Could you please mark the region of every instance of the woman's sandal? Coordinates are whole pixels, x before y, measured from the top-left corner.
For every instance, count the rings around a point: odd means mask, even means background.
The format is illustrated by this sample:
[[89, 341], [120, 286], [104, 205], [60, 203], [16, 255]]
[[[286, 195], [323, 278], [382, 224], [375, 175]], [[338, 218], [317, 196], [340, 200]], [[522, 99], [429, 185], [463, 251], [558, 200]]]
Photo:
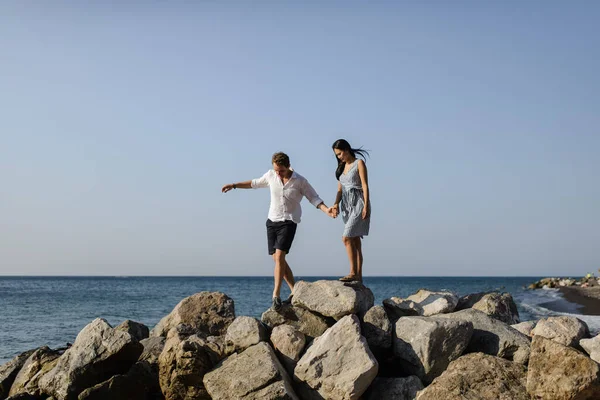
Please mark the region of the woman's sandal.
[[338, 279], [340, 280], [338, 281], [345, 282], [349, 282], [358, 281], [358, 278], [355, 276], [357, 275], [350, 274], [346, 276]]

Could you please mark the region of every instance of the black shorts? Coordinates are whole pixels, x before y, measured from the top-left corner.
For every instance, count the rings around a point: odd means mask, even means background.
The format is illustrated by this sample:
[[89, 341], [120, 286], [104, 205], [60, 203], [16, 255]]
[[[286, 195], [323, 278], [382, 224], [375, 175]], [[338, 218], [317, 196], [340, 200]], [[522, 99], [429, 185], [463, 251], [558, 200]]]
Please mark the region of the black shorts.
[[274, 254], [276, 249], [280, 249], [286, 253], [289, 253], [295, 234], [297, 226], [297, 224], [289, 220], [278, 222], [274, 222], [268, 219], [266, 223], [268, 243], [268, 251], [270, 255]]

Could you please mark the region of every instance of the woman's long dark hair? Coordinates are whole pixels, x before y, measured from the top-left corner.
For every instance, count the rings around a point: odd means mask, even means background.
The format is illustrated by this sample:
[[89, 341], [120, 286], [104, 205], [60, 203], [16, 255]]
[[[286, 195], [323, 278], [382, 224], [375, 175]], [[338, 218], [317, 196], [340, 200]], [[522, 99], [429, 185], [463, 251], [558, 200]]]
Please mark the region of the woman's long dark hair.
[[[369, 152], [367, 150], [363, 150], [362, 147], [357, 149], [352, 148], [346, 140], [342, 139], [338, 139], [332, 144], [332, 149], [337, 149], [341, 151], [348, 151], [352, 156], [356, 158], [357, 154], [365, 160], [366, 160], [365, 156], [369, 156]], [[338, 164], [336, 171], [336, 178], [338, 181], [344, 170], [345, 163], [339, 160], [336, 155], [336, 160]]]

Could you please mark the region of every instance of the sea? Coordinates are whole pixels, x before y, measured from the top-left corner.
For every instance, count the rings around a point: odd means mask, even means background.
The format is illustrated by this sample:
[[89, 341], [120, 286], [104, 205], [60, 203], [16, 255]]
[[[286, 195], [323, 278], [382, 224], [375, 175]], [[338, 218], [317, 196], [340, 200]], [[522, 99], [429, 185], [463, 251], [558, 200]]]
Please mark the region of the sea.
[[[270, 306], [273, 283], [273, 277], [126, 277], [12, 277], [0, 277], [0, 366], [19, 353], [46, 345], [52, 348], [62, 347], [74, 341], [79, 331], [94, 319], [100, 317], [115, 326], [128, 319], [143, 323], [151, 328], [170, 312], [183, 298], [202, 291], [217, 291], [225, 293], [234, 300], [236, 316], [244, 315], [258, 318]], [[579, 315], [577, 305], [566, 302], [557, 289], [526, 290], [526, 286], [542, 277], [397, 277], [364, 277], [364, 284], [374, 292], [375, 304], [381, 304], [384, 299], [392, 297], [407, 297], [421, 288], [452, 291], [460, 296], [472, 293], [495, 290], [511, 293], [518, 307], [521, 322], [556, 315], [574, 315], [586, 322], [593, 333], [600, 331], [600, 316]], [[297, 276], [297, 280], [314, 281], [322, 279], [334, 279], [338, 277], [307, 277]], [[547, 305], [562, 302], [560, 309], [564, 312], [551, 311]], [[289, 293], [285, 283], [281, 298], [286, 298]]]

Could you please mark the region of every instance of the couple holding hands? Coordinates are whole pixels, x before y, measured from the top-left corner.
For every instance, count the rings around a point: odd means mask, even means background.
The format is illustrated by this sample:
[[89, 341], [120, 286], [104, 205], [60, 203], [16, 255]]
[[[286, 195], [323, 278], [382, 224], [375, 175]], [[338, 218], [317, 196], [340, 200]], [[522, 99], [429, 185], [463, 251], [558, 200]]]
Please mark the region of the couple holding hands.
[[[272, 158], [273, 168], [258, 179], [224, 185], [221, 192], [226, 193], [233, 189], [270, 188], [271, 196], [270, 207], [266, 224], [269, 253], [275, 262], [272, 308], [276, 311], [280, 310], [284, 302], [290, 302], [293, 294], [294, 276], [285, 256], [289, 253], [302, 212], [300, 203], [304, 196], [316, 207], [333, 218], [341, 214], [345, 225], [342, 239], [347, 252], [350, 264], [350, 273], [339, 280], [345, 282], [357, 281], [362, 282], [362, 271], [363, 259], [361, 241], [362, 237], [368, 235], [370, 222], [370, 197], [367, 170], [364, 158], [369, 153], [364, 150], [352, 148], [346, 140], [340, 138], [332, 146], [338, 165], [335, 173], [338, 180], [338, 187], [335, 201], [332, 207], [327, 207], [307, 180], [291, 168], [289, 157], [284, 153], [275, 153]], [[283, 302], [280, 297], [280, 290], [284, 279], [292, 292], [288, 299]], [[359, 155], [364, 159], [357, 159]]]

